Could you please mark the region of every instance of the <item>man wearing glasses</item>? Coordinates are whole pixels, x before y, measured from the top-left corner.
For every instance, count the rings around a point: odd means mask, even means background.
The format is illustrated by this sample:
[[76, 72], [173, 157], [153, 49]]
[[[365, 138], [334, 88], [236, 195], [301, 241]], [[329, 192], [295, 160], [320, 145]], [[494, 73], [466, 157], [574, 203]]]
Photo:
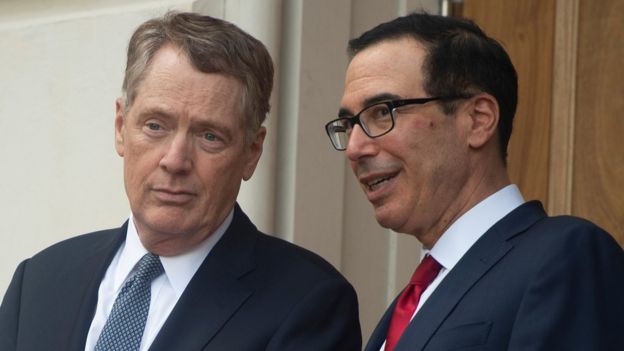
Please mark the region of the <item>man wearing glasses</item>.
[[407, 286], [383, 316], [366, 347], [365, 351], [446, 350], [624, 350], [624, 252], [608, 234], [590, 222], [574, 217], [548, 217], [539, 201], [525, 202], [518, 188], [510, 182], [506, 169], [507, 148], [517, 101], [517, 79], [514, 67], [503, 48], [469, 21], [421, 14], [413, 14], [380, 25], [349, 42], [350, 59], [338, 118], [325, 125], [333, 147], [345, 152], [365, 195], [373, 206], [376, 219], [383, 227], [415, 236], [425, 248], [424, 258]]

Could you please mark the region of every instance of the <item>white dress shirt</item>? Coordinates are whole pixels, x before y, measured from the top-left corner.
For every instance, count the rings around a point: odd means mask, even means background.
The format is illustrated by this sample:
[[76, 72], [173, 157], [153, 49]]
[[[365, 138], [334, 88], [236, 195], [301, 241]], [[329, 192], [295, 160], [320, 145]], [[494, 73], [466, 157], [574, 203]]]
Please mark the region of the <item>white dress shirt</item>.
[[[483, 234], [501, 219], [525, 202], [517, 186], [512, 184], [505, 187], [488, 197], [469, 210], [448, 227], [430, 250], [423, 250], [421, 257], [430, 254], [442, 267], [439, 273], [429, 286], [423, 291], [413, 317], [435, 290], [448, 273]], [[380, 350], [384, 351], [385, 341]]]
[[[151, 286], [151, 297], [149, 311], [144, 332], [142, 338], [140, 351], [147, 350], [150, 346], [190, 281], [204, 260], [232, 222], [233, 214], [233, 209], [218, 229], [199, 245], [188, 252], [174, 257], [160, 257], [165, 273], [153, 280]], [[143, 256], [148, 252], [141, 243], [131, 214], [128, 224], [125, 242], [121, 245], [108, 268], [98, 290], [98, 300], [95, 314], [88, 333], [85, 347], [86, 351], [93, 351], [119, 292], [125, 283], [135, 273], [133, 268]]]

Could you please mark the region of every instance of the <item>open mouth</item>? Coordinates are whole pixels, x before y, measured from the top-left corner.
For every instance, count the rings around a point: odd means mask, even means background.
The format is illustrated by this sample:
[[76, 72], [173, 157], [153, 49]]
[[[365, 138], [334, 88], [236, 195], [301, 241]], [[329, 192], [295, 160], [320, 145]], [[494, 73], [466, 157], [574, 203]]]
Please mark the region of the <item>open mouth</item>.
[[395, 173], [394, 175], [382, 176], [384, 177], [377, 178], [371, 181], [366, 183], [366, 185], [370, 191], [374, 191], [380, 187], [385, 183], [392, 179], [397, 175]]

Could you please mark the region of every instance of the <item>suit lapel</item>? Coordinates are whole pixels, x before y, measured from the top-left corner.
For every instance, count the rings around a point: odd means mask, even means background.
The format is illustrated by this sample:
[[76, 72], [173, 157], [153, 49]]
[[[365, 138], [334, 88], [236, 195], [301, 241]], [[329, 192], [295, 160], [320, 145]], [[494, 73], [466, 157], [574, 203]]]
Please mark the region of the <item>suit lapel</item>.
[[75, 316], [74, 328], [68, 341], [69, 345], [69, 350], [84, 350], [87, 336], [96, 308], [98, 295], [99, 286], [108, 267], [119, 247], [125, 239], [125, 234], [127, 230], [127, 221], [121, 228], [110, 230], [100, 235], [101, 240], [93, 241], [93, 247], [85, 248], [84, 252], [98, 253], [88, 256], [86, 260], [74, 266], [78, 269], [76, 272], [67, 274], [75, 281], [84, 286], [80, 287], [81, 295], [67, 297], [75, 300], [64, 305], [69, 306], [77, 306], [75, 313], [68, 313], [67, 316]]
[[396, 304], [397, 299], [396, 297], [392, 304], [388, 307], [383, 316], [371, 335], [364, 350], [365, 351], [379, 351], [386, 338], [392, 313]]
[[232, 223], [224, 235], [206, 258], [190, 282], [151, 346], [150, 351], [164, 350], [198, 350], [204, 347], [217, 333], [246, 300], [253, 294], [253, 290], [240, 282], [239, 278], [254, 269], [253, 258], [257, 231], [255, 227], [237, 205], [235, 209], [234, 218]]
[[537, 221], [546, 216], [539, 202], [529, 202], [521, 206], [506, 216], [486, 232], [468, 251], [457, 264], [448, 274], [412, 320], [395, 348], [396, 351], [407, 351], [422, 350], [432, 336], [462, 298], [489, 270], [514, 247], [508, 239], [521, 233]]
[[397, 345], [396, 350], [421, 350], [455, 306], [472, 286], [498, 261], [511, 249], [511, 245], [496, 243], [497, 248], [489, 247], [487, 252], [481, 252], [467, 253], [445, 278], [415, 316]]

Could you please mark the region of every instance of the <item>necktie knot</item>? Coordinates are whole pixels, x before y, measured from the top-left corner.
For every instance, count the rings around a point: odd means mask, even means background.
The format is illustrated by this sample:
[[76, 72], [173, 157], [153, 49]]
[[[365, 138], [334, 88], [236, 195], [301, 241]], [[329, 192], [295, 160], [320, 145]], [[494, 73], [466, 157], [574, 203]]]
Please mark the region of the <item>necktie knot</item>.
[[441, 265], [430, 255], [427, 255], [421, 262], [413, 274], [410, 280], [410, 284], [421, 286], [428, 286], [435, 278], [438, 274], [441, 269]]
[[143, 256], [136, 266], [136, 273], [133, 279], [139, 279], [144, 280], [150, 282], [157, 277], [161, 275], [164, 271], [162, 264], [159, 257], [149, 252]]

